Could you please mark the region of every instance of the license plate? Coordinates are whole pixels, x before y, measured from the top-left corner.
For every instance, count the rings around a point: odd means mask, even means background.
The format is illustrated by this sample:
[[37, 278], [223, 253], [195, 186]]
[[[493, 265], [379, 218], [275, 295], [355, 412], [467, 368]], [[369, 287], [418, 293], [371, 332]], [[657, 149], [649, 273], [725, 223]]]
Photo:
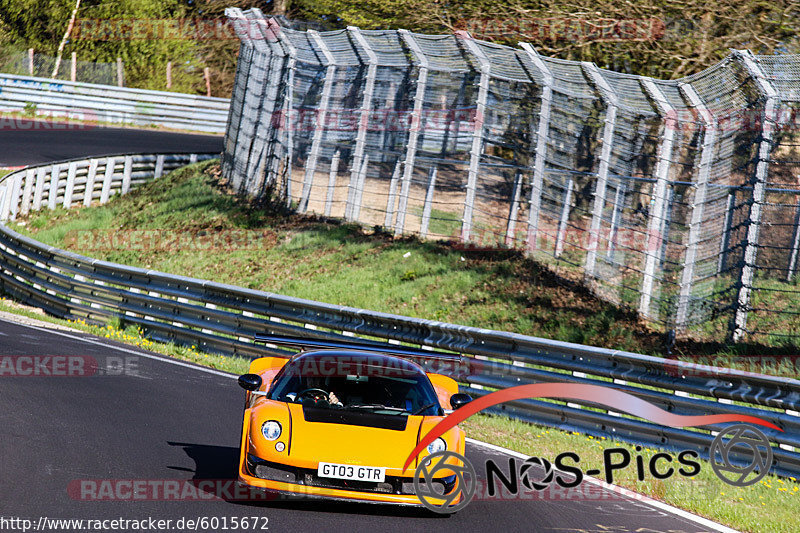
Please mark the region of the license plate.
[[383, 482], [385, 478], [385, 468], [354, 465], [327, 463], [320, 462], [318, 466], [318, 476], [322, 477], [373, 482]]

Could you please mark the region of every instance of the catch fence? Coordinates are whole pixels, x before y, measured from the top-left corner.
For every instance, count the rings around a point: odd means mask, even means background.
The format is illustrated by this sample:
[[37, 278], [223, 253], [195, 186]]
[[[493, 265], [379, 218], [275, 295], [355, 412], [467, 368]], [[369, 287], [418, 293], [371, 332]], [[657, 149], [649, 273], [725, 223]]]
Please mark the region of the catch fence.
[[228, 9], [241, 45], [222, 162], [223, 173], [241, 192], [255, 196], [278, 193], [294, 208], [382, 227], [396, 234], [463, 241], [471, 246], [516, 248], [551, 266], [565, 277], [582, 279], [602, 299], [636, 309], [642, 316], [680, 334], [694, 332], [706, 338], [779, 342], [800, 335], [800, 290], [797, 273], [800, 250], [800, 141], [797, 111], [800, 100], [800, 56], [757, 56], [739, 49], [711, 68], [680, 80], [661, 80], [609, 71], [592, 64], [543, 57], [528, 43], [513, 48], [473, 39], [469, 34], [424, 35], [402, 30], [297, 31], [255, 10]]

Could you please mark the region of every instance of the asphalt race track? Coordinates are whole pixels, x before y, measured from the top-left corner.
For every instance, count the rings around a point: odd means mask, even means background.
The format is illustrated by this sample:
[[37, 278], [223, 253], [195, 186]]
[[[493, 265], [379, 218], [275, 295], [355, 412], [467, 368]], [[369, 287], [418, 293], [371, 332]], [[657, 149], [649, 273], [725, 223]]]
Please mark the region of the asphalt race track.
[[77, 124], [62, 124], [55, 122], [0, 117], [0, 167], [30, 165], [89, 156], [99, 156], [126, 153], [157, 153], [222, 152], [222, 136], [167, 132], [155, 130], [101, 127]]
[[[269, 501], [246, 502], [236, 501], [163, 498], [159, 501], [133, 501], [127, 492], [116, 492], [117, 501], [98, 501], [92, 494], [82, 497], [80, 480], [108, 480], [189, 481], [234, 479], [244, 394], [231, 376], [184, 363], [176, 364], [158, 355], [82, 333], [49, 330], [0, 320], [0, 362], [4, 356], [87, 356], [96, 359], [98, 371], [88, 376], [0, 376], [0, 454], [3, 464], [0, 479], [0, 516], [27, 518], [36, 523], [40, 517], [83, 519], [196, 519], [202, 517], [267, 517], [269, 531], [459, 531], [503, 532], [518, 531], [614, 531], [683, 532], [710, 531], [706, 527], [643, 503], [614, 495], [609, 499], [574, 501], [475, 501], [451, 517], [412, 508], [342, 503]], [[468, 456], [481, 476], [485, 459], [492, 454], [500, 465], [509, 461], [497, 452], [468, 444]], [[100, 487], [97, 498], [105, 495]]]

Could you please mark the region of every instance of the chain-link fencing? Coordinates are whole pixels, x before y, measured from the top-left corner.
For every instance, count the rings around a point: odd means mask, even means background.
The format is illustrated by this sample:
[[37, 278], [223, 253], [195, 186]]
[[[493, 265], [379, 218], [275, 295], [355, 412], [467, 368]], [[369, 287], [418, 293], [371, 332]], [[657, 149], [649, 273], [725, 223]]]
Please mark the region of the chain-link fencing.
[[685, 79], [666, 81], [608, 71], [591, 64], [542, 57], [527, 43], [515, 49], [473, 39], [467, 34], [423, 35], [405, 31], [368, 31], [355, 28], [326, 32], [286, 28], [257, 10], [228, 9], [241, 43], [222, 164], [224, 174], [240, 192], [255, 196], [278, 193], [293, 208], [385, 228], [395, 234], [461, 241], [464, 246], [516, 248], [567, 277], [582, 280], [601, 298], [637, 310], [641, 316], [679, 333], [695, 333], [704, 338], [782, 342], [800, 334], [800, 288], [796, 276], [800, 251], [800, 145], [796, 112], [800, 104], [800, 56], [754, 56], [747, 50], [736, 51], [715, 66]]
[[53, 74], [56, 62], [56, 57], [39, 53], [9, 51], [4, 53], [0, 53], [0, 73], [45, 78], [109, 85], [118, 85], [118, 65], [114, 63], [74, 60], [69, 55], [62, 58], [55, 76]]

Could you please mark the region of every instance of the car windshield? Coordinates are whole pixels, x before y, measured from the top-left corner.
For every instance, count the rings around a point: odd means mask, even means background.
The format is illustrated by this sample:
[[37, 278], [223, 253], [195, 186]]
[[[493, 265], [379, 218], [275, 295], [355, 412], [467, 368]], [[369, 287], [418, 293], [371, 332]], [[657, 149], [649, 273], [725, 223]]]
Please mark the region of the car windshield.
[[352, 356], [318, 355], [307, 355], [296, 358], [286, 365], [276, 377], [268, 393], [268, 399], [297, 403], [307, 406], [332, 409], [357, 410], [379, 414], [404, 415], [441, 415], [442, 411], [433, 387], [425, 373], [410, 362], [384, 357], [368, 359], [364, 356], [358, 356], [361, 360], [354, 365]]

